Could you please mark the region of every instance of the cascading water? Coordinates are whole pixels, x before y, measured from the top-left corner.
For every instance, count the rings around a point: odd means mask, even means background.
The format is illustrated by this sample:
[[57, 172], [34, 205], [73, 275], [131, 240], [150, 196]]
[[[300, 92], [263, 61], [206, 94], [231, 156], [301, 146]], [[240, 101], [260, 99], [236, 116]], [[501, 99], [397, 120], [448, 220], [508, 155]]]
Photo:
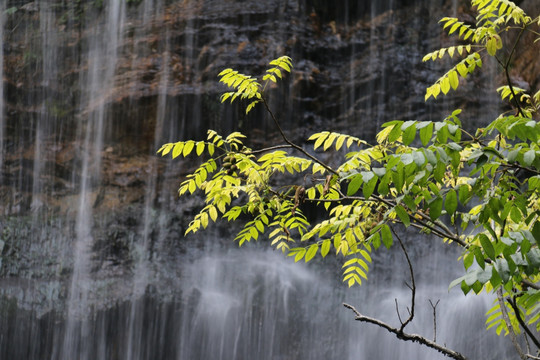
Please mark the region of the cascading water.
[[[404, 283], [402, 252], [376, 254], [370, 280], [360, 289], [346, 290], [340, 279], [340, 264], [325, 262], [304, 266], [255, 244], [239, 250], [230, 242], [234, 234], [229, 224], [217, 225], [212, 232], [185, 239], [181, 236], [201, 201], [195, 197], [178, 200], [176, 191], [181, 177], [194, 168], [192, 161], [167, 161], [154, 156], [161, 143], [190, 138], [203, 138], [208, 127], [224, 133], [233, 129], [248, 132], [262, 145], [276, 140], [269, 124], [240, 116], [236, 108], [221, 106], [215, 75], [226, 66], [254, 73], [275, 56], [289, 54], [295, 61], [295, 70], [285, 91], [287, 100], [271, 97], [286, 125], [299, 138], [322, 127], [349, 131], [362, 138], [374, 135], [377, 125], [405, 113], [406, 118], [440, 119], [458, 100], [424, 108], [422, 92], [426, 84], [426, 66], [418, 64], [422, 54], [440, 45], [434, 20], [458, 8], [455, 1], [347, 1], [338, 5], [317, 1], [175, 1], [165, 0], [55, 1], [25, 2], [9, 0], [0, 4], [0, 38], [4, 39], [0, 59], [0, 183], [0, 234], [3, 243], [0, 285], [0, 359], [8, 359], [360, 359], [436, 359], [438, 353], [397, 340], [380, 330], [354, 321], [352, 314], [340, 304], [347, 301], [364, 313], [397, 324], [395, 297], [404, 316], [410, 295]], [[476, 339], [464, 327], [482, 328], [482, 309], [489, 306], [490, 299], [469, 300], [456, 291], [448, 293], [446, 285], [461, 272], [453, 273], [456, 248], [424, 256], [435, 249], [421, 239], [406, 239], [420, 274], [417, 318], [411, 330], [430, 336], [434, 322], [428, 300], [441, 300], [437, 308], [437, 339], [471, 356], [488, 358], [505, 353], [489, 332]], [[428, 26], [417, 17], [429, 16]], [[470, 102], [480, 95], [468, 93]]]
[[124, 0], [110, 1], [106, 9], [105, 17], [104, 33], [88, 33], [88, 71], [81, 76], [81, 81], [83, 88], [80, 101], [83, 109], [91, 109], [88, 118], [80, 123], [81, 128], [77, 132], [82, 135], [82, 161], [81, 168], [75, 170], [80, 178], [77, 213], [75, 224], [75, 235], [73, 271], [67, 303], [67, 323], [61, 349], [54, 349], [53, 357], [66, 360], [75, 358], [84, 359], [94, 358], [92, 350], [88, 348], [88, 344], [80, 340], [90, 336], [88, 306], [89, 287], [92, 282], [90, 271], [90, 259], [94, 236], [92, 231], [93, 207], [96, 200], [94, 195], [101, 178], [104, 124], [107, 118], [107, 104], [110, 90], [114, 87], [114, 76], [116, 72], [118, 53], [122, 37], [124, 18]]

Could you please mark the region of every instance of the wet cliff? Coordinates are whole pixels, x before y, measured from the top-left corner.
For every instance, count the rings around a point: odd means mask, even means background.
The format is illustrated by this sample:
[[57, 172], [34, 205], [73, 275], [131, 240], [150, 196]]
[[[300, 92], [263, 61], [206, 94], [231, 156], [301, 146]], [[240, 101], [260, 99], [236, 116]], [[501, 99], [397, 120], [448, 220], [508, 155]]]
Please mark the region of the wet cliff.
[[[256, 110], [246, 117], [241, 108], [220, 103], [217, 74], [228, 66], [252, 74], [262, 73], [270, 59], [286, 54], [294, 59], [294, 71], [269, 97], [285, 129], [298, 141], [323, 128], [372, 139], [381, 124], [392, 119], [438, 120], [457, 107], [466, 109], [464, 123], [472, 127], [485, 122], [500, 111], [494, 88], [499, 82], [493, 63], [480, 75], [470, 77], [460, 93], [435, 102], [423, 103], [424, 88], [439, 77], [441, 67], [419, 61], [425, 53], [449, 43], [437, 22], [443, 15], [457, 15], [473, 21], [463, 2], [446, 0], [324, 1], [311, 0], [225, 1], [155, 0], [47, 0], [31, 2], [8, 0], [0, 5], [2, 49], [0, 56], [0, 209], [1, 291], [0, 353], [6, 358], [90, 359], [287, 358], [334, 358], [381, 353], [382, 348], [370, 347], [370, 337], [358, 342], [359, 334], [339, 307], [345, 290], [317, 283], [317, 274], [339, 283], [339, 264], [295, 268], [279, 257], [238, 253], [228, 247], [232, 233], [229, 224], [218, 224], [211, 233], [184, 240], [184, 228], [202, 201], [197, 198], [177, 200], [178, 183], [195, 166], [194, 160], [170, 161], [154, 156], [162, 143], [190, 138], [203, 139], [208, 128], [225, 134], [236, 129], [249, 134], [254, 145], [274, 143], [280, 138], [262, 110]], [[540, 80], [537, 47], [520, 53], [512, 76], [522, 86], [536, 87]], [[404, 279], [389, 277], [387, 261], [380, 260], [382, 287], [373, 286], [371, 294], [381, 294]], [[416, 350], [396, 344], [389, 357], [413, 358]], [[534, 1], [522, 1], [523, 7], [538, 8]], [[444, 253], [431, 259], [446, 264]], [[417, 249], [419, 258], [431, 248]], [[321, 324], [331, 321], [326, 335]], [[464, 342], [458, 336], [449, 342]], [[324, 307], [324, 317], [316, 308]]]

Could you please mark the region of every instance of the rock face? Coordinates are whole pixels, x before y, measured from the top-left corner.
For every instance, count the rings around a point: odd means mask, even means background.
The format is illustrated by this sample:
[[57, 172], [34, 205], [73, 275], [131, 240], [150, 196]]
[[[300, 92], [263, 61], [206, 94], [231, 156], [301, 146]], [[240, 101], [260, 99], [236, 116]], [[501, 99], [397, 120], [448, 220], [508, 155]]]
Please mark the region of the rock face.
[[[241, 109], [220, 104], [216, 74], [227, 66], [249, 73], [260, 74], [270, 60], [285, 53], [295, 60], [295, 72], [270, 98], [283, 125], [300, 141], [312, 132], [322, 127], [337, 131], [351, 131], [358, 136], [371, 140], [381, 124], [392, 119], [435, 119], [457, 107], [469, 109], [466, 116], [477, 121], [497, 113], [496, 97], [474, 90], [488, 82], [498, 81], [489, 70], [469, 81], [458, 95], [439, 102], [423, 102], [424, 88], [437, 78], [439, 72], [419, 60], [426, 53], [446, 43], [436, 20], [444, 14], [462, 14], [462, 4], [457, 1], [344, 2], [336, 8], [320, 1], [266, 1], [262, 4], [242, 1], [148, 1], [123, 2], [114, 13], [101, 1], [82, 1], [75, 4], [51, 1], [26, 3], [9, 0], [4, 17], [4, 93], [2, 125], [3, 151], [0, 212], [5, 215], [23, 213], [44, 206], [48, 211], [64, 213], [70, 197], [79, 194], [84, 151], [84, 134], [90, 132], [92, 119], [99, 118], [99, 129], [92, 130], [91, 139], [99, 138], [99, 169], [89, 169], [101, 175], [94, 187], [104, 198], [96, 207], [105, 209], [142, 200], [142, 187], [154, 173], [164, 174], [165, 163], [154, 158], [154, 151], [164, 142], [188, 138], [203, 138], [208, 127], [224, 133], [237, 129], [252, 134], [256, 142], [274, 141], [276, 133], [261, 110], [245, 118]], [[515, 70], [517, 83], [534, 88], [538, 83], [537, 49], [528, 49], [518, 60]], [[176, 179], [183, 171], [169, 171], [169, 179]], [[480, 101], [487, 101], [487, 107], [478, 109]]]
[[[299, 142], [320, 129], [343, 131], [371, 140], [382, 123], [395, 119], [439, 120], [457, 107], [466, 108], [464, 123], [472, 127], [498, 113], [497, 95], [476, 90], [500, 82], [489, 63], [482, 75], [470, 77], [459, 93], [441, 101], [423, 103], [424, 89], [444, 71], [420, 61], [423, 55], [451, 41], [441, 34], [437, 20], [446, 14], [469, 17], [461, 0], [388, 0], [382, 1], [252, 0], [128, 0], [34, 1], [7, 0], [0, 4], [2, 49], [0, 57], [0, 74], [4, 84], [0, 93], [0, 164], [0, 291], [11, 306], [32, 310], [20, 316], [41, 319], [44, 313], [53, 320], [72, 317], [75, 295], [84, 300], [83, 304], [99, 309], [114, 307], [113, 316], [134, 310], [141, 304], [117, 304], [146, 291], [162, 294], [171, 278], [182, 276], [173, 265], [188, 248], [203, 246], [200, 238], [186, 245], [180, 241], [191, 215], [202, 205], [199, 198], [178, 202], [176, 191], [181, 178], [196, 166], [192, 159], [171, 161], [158, 158], [154, 152], [164, 143], [188, 138], [203, 139], [208, 128], [226, 134], [236, 129], [251, 135], [254, 146], [278, 142], [280, 138], [260, 108], [244, 117], [242, 107], [220, 104], [217, 74], [228, 66], [246, 73], [262, 74], [268, 61], [285, 54], [294, 58], [294, 72], [270, 94], [270, 101], [283, 126]], [[537, 46], [519, 53], [512, 76], [523, 87], [539, 88], [540, 76]], [[65, 336], [59, 350], [50, 344], [55, 339], [43, 339], [44, 349], [52, 358], [68, 358], [77, 344]], [[0, 353], [7, 358], [27, 358], [12, 349], [7, 351], [0, 339]], [[215, 236], [230, 239], [230, 227], [218, 225]], [[539, 12], [537, 0], [524, 0], [521, 6]], [[67, 321], [62, 328], [66, 334], [75, 329], [78, 323]], [[93, 283], [90, 293], [75, 283]], [[8, 323], [2, 323], [0, 330], [7, 331]], [[174, 305], [168, 304], [167, 311], [174, 311]]]

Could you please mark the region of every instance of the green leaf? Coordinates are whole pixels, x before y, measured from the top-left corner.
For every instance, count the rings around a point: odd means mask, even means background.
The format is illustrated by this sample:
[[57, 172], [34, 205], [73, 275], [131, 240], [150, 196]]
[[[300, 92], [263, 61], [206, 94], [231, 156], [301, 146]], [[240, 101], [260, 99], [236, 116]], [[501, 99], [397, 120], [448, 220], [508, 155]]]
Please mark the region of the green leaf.
[[308, 249], [305, 255], [305, 262], [309, 262], [316, 254], [318, 250], [318, 245], [316, 244], [312, 244]]
[[196, 152], [197, 156], [200, 156], [204, 150], [205, 146], [205, 143], [203, 141], [199, 141], [197, 144], [196, 148]]
[[489, 37], [486, 44], [487, 52], [488, 50], [489, 55], [493, 56], [496, 54], [497, 48], [497, 42], [496, 38], [492, 37]]
[[463, 259], [463, 263], [466, 270], [467, 269], [473, 264], [474, 260], [474, 253], [470, 252], [466, 254]]
[[483, 269], [485, 268], [485, 259], [482, 252], [480, 247], [474, 246], [473, 251], [475, 259], [479, 266]]
[[[409, 145], [414, 141], [416, 134], [416, 127], [413, 125], [409, 125], [404, 131], [403, 129], [402, 137], [402, 141], [405, 145]], [[405, 125], [407, 122], [404, 124]]]
[[438, 196], [432, 200], [429, 205], [429, 215], [432, 220], [435, 220], [439, 218], [442, 212], [443, 200], [441, 197]]
[[174, 147], [172, 154], [172, 158], [174, 159], [179, 156], [182, 152], [183, 146], [184, 148], [184, 144], [183, 142], [179, 142], [175, 144]]
[[453, 215], [457, 209], [458, 202], [457, 199], [457, 195], [454, 189], [450, 189], [447, 194], [445, 200], [445, 208], [446, 212], [450, 215]]
[[441, 90], [445, 95], [449, 92], [450, 88], [450, 81], [448, 77], [444, 77], [440, 82]]
[[410, 218], [407, 212], [401, 205], [397, 205], [394, 209], [397, 215], [402, 222], [407, 228], [410, 224]]
[[396, 121], [396, 122], [392, 127], [389, 133], [387, 138], [388, 142], [394, 142], [400, 137], [402, 133], [401, 126], [402, 121]]
[[510, 270], [508, 264], [506, 260], [502, 258], [498, 258], [495, 262], [495, 269], [499, 275], [503, 283], [507, 283], [509, 281], [510, 277]]
[[323, 241], [321, 247], [321, 255], [324, 259], [329, 252], [331, 243], [331, 240], [327, 239]]
[[433, 126], [434, 126], [432, 122], [431, 121], [428, 125], [420, 129], [419, 134], [421, 142], [423, 146], [427, 146], [427, 145], [431, 139], [431, 138], [433, 134]]
[[373, 176], [368, 182], [364, 184], [363, 189], [363, 194], [366, 199], [368, 199], [373, 193], [378, 181], [378, 177], [377, 176]]
[[412, 154], [413, 160], [416, 165], [420, 168], [425, 164], [426, 160], [423, 153], [420, 151], [414, 151]]
[[540, 246], [540, 222], [535, 222], [531, 231], [532, 234], [538, 246]]
[[456, 68], [460, 75], [464, 78], [466, 78], [469, 72], [467, 66], [462, 62], [461, 62], [456, 65]]
[[188, 156], [194, 148], [195, 142], [191, 140], [185, 143], [183, 150], [183, 152], [182, 152], [184, 157]]
[[301, 248], [295, 253], [294, 257], [295, 255], [294, 261], [297, 262], [302, 259], [306, 252], [306, 250], [305, 248]]
[[481, 244], [483, 249], [487, 256], [491, 259], [495, 259], [495, 250], [492, 243], [488, 237], [484, 234], [479, 234], [477, 236]]
[[384, 224], [381, 228], [381, 233], [382, 241], [386, 248], [389, 250], [393, 243], [393, 239], [390, 227], [386, 224]]
[[386, 196], [389, 192], [389, 184], [391, 180], [391, 175], [388, 171], [380, 180], [379, 185], [377, 189], [379, 194], [383, 196]]
[[398, 163], [396, 171], [392, 171], [391, 175], [395, 186], [399, 193], [400, 192], [401, 192], [403, 187], [404, 181], [404, 168], [403, 163]]
[[464, 205], [469, 201], [470, 197], [470, 192], [469, 185], [465, 184], [463, 184], [459, 186], [459, 202]]
[[535, 158], [536, 154], [535, 150], [532, 149], [524, 153], [523, 157], [523, 161], [524, 165], [529, 166], [532, 164]]
[[360, 188], [363, 181], [363, 179], [362, 175], [358, 174], [359, 175], [354, 176], [350, 182], [349, 183], [347, 191], [347, 195], [350, 196], [356, 194], [359, 189]]
[[453, 70], [449, 72], [448, 76], [450, 85], [452, 88], [452, 89], [456, 90], [459, 84], [459, 81], [457, 73], [455, 70]]
[[536, 248], [531, 248], [529, 252], [526, 254], [527, 260], [531, 266], [532, 266], [537, 269], [540, 268], [540, 249]]

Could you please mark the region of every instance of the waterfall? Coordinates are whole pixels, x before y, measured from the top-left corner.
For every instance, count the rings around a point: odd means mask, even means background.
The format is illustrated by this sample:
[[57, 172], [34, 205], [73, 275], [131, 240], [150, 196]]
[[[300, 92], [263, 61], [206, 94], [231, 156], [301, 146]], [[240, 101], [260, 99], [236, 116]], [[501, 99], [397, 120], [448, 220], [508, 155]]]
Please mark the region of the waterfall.
[[[439, 353], [400, 341], [381, 329], [354, 321], [354, 315], [342, 306], [343, 301], [357, 307], [361, 312], [397, 325], [396, 300], [401, 317], [406, 316], [410, 298], [408, 274], [395, 270], [406, 268], [401, 251], [376, 252], [369, 279], [361, 288], [348, 289], [342, 282], [339, 259], [302, 264], [269, 249], [266, 242], [238, 247], [232, 242], [238, 224], [219, 223], [206, 232], [189, 237], [182, 236], [194, 213], [204, 204], [199, 196], [178, 199], [177, 189], [182, 178], [196, 166], [195, 159], [169, 161], [154, 154], [163, 143], [192, 138], [202, 140], [210, 127], [224, 134], [236, 130], [247, 132], [257, 144], [274, 144], [276, 132], [260, 110], [245, 118], [240, 109], [220, 103], [217, 73], [228, 66], [246, 72], [260, 72], [272, 58], [287, 54], [294, 59], [294, 72], [270, 99], [287, 130], [299, 141], [322, 128], [349, 132], [365, 139], [373, 136], [381, 123], [400, 117], [437, 120], [461, 100], [424, 105], [423, 90], [437, 73], [419, 64], [422, 54], [440, 45], [436, 21], [448, 10], [460, 13], [456, 0], [339, 2], [279, 0], [257, 1], [132, 0], [1, 2], [0, 6], [0, 80], [0, 359], [110, 359], [114, 360], [257, 359], [440, 359]], [[483, 313], [491, 304], [491, 297], [465, 298], [457, 288], [449, 292], [446, 284], [463, 273], [456, 265], [459, 249], [444, 247], [412, 234], [403, 234], [419, 272], [417, 317], [409, 330], [431, 337], [434, 331], [431, 301], [441, 300], [437, 308], [437, 340], [475, 358], [498, 358], [509, 349], [491, 332], [483, 332]], [[484, 109], [473, 109], [472, 118], [483, 119]], [[483, 96], [471, 90], [463, 98]], [[491, 73], [477, 82], [494, 81]]]
[[81, 80], [82, 88], [80, 103], [86, 108], [90, 108], [90, 113], [86, 121], [82, 121], [78, 133], [82, 135], [82, 161], [81, 168], [75, 170], [80, 178], [77, 212], [75, 226], [75, 236], [73, 271], [67, 304], [67, 322], [62, 347], [53, 357], [67, 360], [75, 358], [84, 359], [92, 359], [95, 355], [85, 342], [80, 340], [89, 336], [88, 309], [90, 304], [88, 300], [91, 283], [90, 264], [91, 248], [93, 244], [92, 221], [97, 188], [100, 181], [104, 131], [104, 124], [107, 118], [107, 104], [114, 86], [114, 76], [116, 72], [119, 48], [123, 31], [124, 15], [124, 1], [116, 0], [108, 3], [106, 7], [104, 33], [97, 33], [89, 34], [88, 45], [88, 72], [83, 75]]

